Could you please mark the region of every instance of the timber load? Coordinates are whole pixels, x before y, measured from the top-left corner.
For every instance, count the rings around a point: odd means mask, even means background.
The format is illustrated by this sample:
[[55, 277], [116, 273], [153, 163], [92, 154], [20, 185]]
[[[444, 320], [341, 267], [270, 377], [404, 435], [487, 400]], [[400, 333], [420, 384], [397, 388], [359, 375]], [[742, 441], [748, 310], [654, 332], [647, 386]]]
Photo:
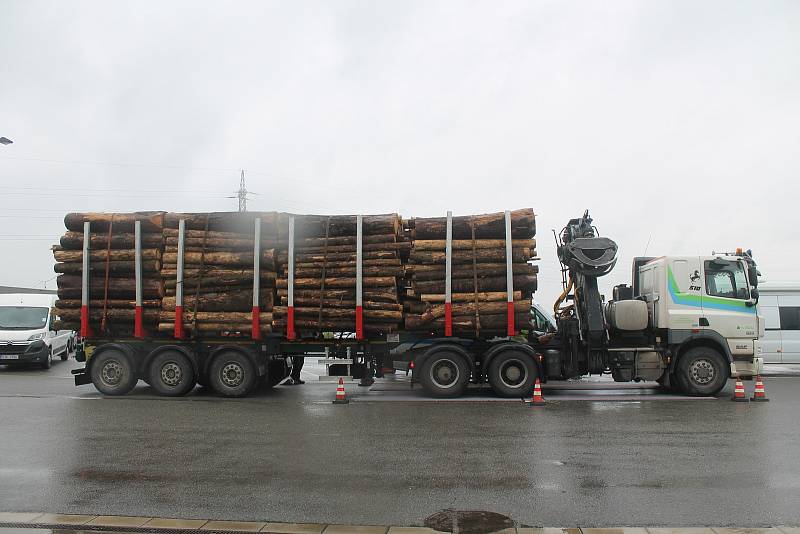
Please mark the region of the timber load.
[[511, 212], [468, 216], [402, 219], [398, 214], [361, 215], [298, 215], [274, 212], [170, 213], [166, 212], [106, 213], [70, 213], [64, 218], [67, 230], [53, 250], [59, 297], [56, 313], [62, 320], [62, 328], [78, 329], [85, 322], [84, 335], [105, 335], [173, 338], [224, 337], [259, 338], [272, 332], [292, 338], [318, 337], [327, 332], [368, 336], [407, 331], [423, 334], [485, 337], [511, 335], [530, 326], [530, 299], [537, 285], [534, 211], [524, 209]]
[[[136, 258], [137, 254], [136, 227], [138, 222], [140, 235], [139, 239], [141, 283], [141, 328], [152, 331], [157, 327], [164, 289], [160, 273], [163, 250], [162, 230], [164, 222], [164, 212], [143, 212], [126, 214], [70, 213], [65, 218], [66, 232], [52, 249], [54, 257], [58, 298], [54, 312], [61, 320], [60, 328], [79, 330], [81, 322], [84, 252], [87, 252], [90, 275], [87, 284], [89, 298], [85, 304], [90, 331], [98, 334], [124, 336], [133, 334], [136, 324]], [[89, 241], [84, 248], [84, 223], [90, 225]]]
[[506, 334], [510, 335], [526, 328], [530, 320], [530, 300], [536, 288], [538, 268], [531, 263], [535, 258], [535, 217], [532, 209], [511, 211], [506, 221], [506, 213], [454, 217], [414, 218], [407, 223], [412, 242], [409, 259], [405, 267], [408, 287], [404, 301], [404, 325], [406, 330], [428, 332], [434, 335], [469, 335], [477, 337]]

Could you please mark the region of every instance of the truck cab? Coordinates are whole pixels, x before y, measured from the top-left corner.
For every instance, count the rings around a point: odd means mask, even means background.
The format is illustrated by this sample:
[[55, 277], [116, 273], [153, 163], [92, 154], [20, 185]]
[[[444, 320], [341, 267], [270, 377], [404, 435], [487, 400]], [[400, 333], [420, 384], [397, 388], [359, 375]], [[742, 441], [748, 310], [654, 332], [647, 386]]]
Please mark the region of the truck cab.
[[[715, 352], [722, 356], [729, 368], [729, 377], [749, 378], [761, 371], [763, 362], [759, 354], [759, 338], [764, 335], [764, 320], [757, 312], [758, 292], [757, 270], [749, 255], [738, 251], [732, 254], [717, 254], [710, 256], [674, 256], [654, 258], [637, 258], [634, 262], [634, 277], [633, 296], [645, 300], [656, 341], [666, 345], [674, 365], [691, 350], [696, 353], [700, 351]], [[714, 370], [708, 361], [694, 361], [691, 368], [683, 369], [684, 373], [702, 379]]]
[[75, 332], [68, 330], [57, 330], [56, 317], [52, 312], [56, 297], [48, 294], [33, 294], [18, 293], [0, 295], [0, 365], [33, 364], [45, 369], [49, 368], [54, 357], [59, 356], [66, 361], [74, 345]]

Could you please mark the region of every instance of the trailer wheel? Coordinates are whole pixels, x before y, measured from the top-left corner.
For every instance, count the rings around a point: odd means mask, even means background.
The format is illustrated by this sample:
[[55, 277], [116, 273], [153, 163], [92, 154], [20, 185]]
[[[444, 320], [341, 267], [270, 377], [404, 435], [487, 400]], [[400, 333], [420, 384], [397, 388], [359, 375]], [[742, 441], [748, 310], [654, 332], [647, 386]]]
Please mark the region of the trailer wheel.
[[105, 395], [114, 396], [124, 395], [131, 391], [138, 381], [130, 357], [122, 351], [117, 349], [108, 349], [93, 357], [90, 374], [92, 382], [98, 391]]
[[209, 381], [211, 386], [218, 394], [229, 397], [241, 397], [249, 394], [257, 382], [256, 370], [249, 358], [236, 351], [225, 351], [216, 356], [212, 362], [209, 373]]
[[159, 395], [166, 396], [183, 396], [195, 387], [195, 379], [193, 366], [185, 354], [175, 350], [167, 350], [153, 357], [148, 367], [148, 382]]
[[535, 381], [538, 376], [538, 368], [530, 355], [516, 351], [504, 351], [491, 360], [488, 371], [488, 378], [493, 390], [501, 397], [526, 397], [532, 394]]
[[724, 387], [728, 379], [728, 375], [723, 357], [717, 350], [707, 347], [695, 347], [685, 352], [680, 358], [677, 364], [676, 381], [685, 394], [693, 396], [714, 396]]
[[437, 397], [458, 397], [464, 392], [470, 377], [470, 368], [468, 363], [462, 355], [457, 353], [443, 350], [435, 353], [426, 360], [422, 367], [420, 381], [428, 394]]

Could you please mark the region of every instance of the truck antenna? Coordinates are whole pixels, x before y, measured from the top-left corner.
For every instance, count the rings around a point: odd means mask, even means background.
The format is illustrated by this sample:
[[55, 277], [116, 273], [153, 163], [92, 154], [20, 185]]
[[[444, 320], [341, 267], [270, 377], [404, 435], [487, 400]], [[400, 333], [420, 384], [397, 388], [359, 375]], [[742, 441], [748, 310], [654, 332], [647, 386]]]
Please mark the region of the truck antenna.
[[648, 238], [648, 240], [644, 251], [643, 256], [647, 257], [647, 251], [649, 247], [650, 241], [651, 243], [652, 234], [653, 233], [651, 233]]

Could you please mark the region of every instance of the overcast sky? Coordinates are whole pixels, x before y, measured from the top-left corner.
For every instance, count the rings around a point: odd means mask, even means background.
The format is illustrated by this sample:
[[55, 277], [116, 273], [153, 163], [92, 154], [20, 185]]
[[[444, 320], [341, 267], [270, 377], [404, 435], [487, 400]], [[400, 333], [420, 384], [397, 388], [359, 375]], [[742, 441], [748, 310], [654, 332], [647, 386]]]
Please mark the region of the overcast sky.
[[800, 1], [666, 1], [448, 1], [120, 2], [0, 0], [0, 134], [15, 142], [0, 148], [0, 258], [0, 285], [54, 286], [50, 247], [63, 231], [62, 217], [67, 211], [235, 210], [239, 170], [245, 168], [248, 188], [260, 194], [249, 202], [249, 209], [326, 213], [401, 213], [404, 217], [480, 213], [532, 206], [538, 215], [541, 301], [551, 304], [560, 284], [551, 231], [589, 208], [601, 232], [619, 242], [621, 260], [602, 286], [629, 280], [633, 255], [699, 254], [750, 246], [767, 280], [799, 280], [800, 251], [796, 213], [800, 199]]

